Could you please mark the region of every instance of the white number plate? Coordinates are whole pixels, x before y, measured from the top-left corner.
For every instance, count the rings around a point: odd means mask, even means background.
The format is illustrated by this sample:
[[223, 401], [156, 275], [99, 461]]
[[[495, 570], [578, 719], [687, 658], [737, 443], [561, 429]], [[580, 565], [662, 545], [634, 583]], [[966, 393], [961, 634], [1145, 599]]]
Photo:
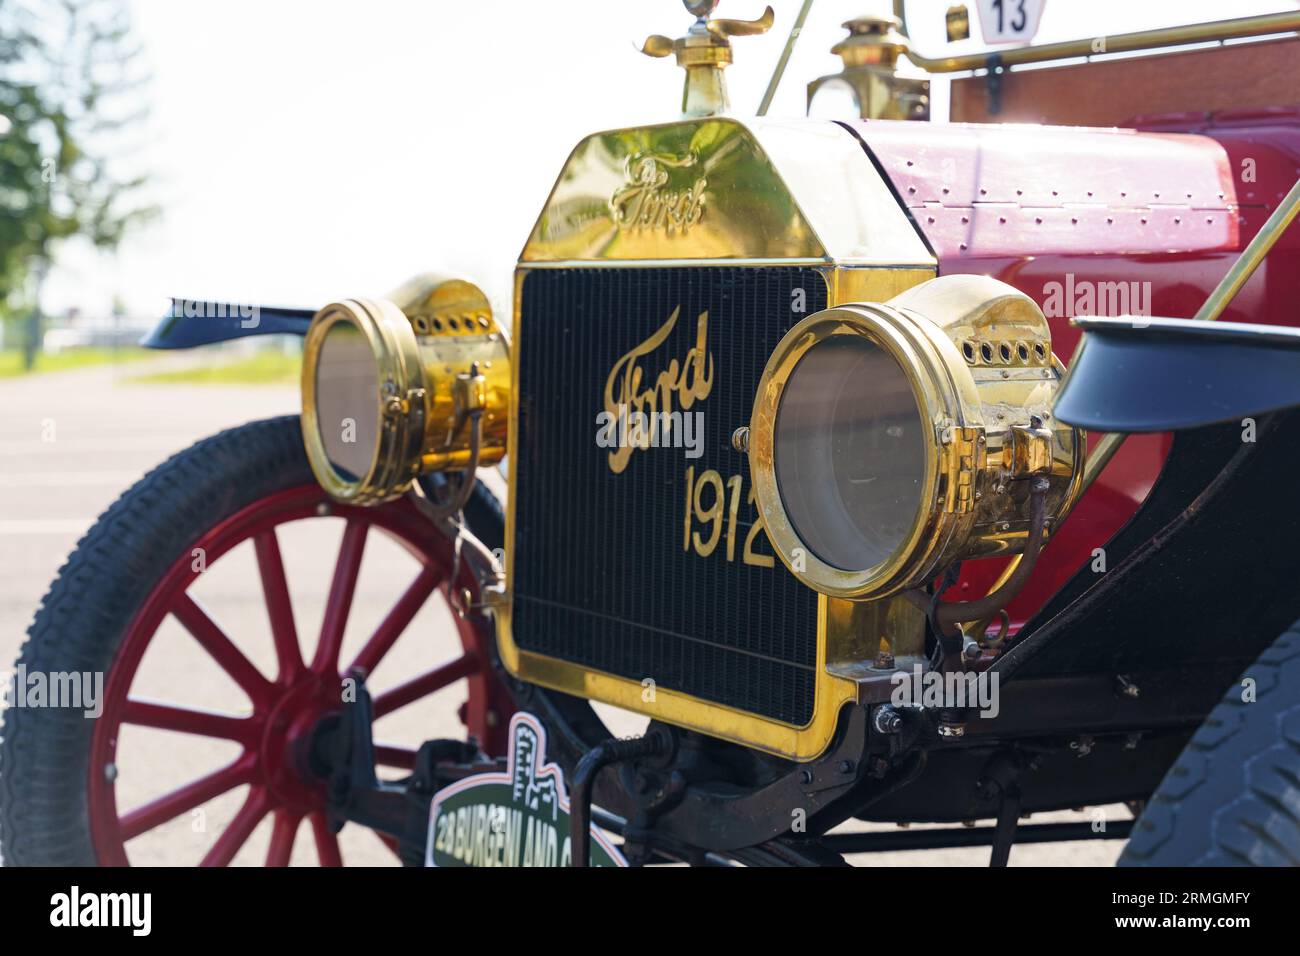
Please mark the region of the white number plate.
[[1029, 42], [1037, 32], [1046, 0], [978, 0], [978, 10], [983, 38], [986, 44]]

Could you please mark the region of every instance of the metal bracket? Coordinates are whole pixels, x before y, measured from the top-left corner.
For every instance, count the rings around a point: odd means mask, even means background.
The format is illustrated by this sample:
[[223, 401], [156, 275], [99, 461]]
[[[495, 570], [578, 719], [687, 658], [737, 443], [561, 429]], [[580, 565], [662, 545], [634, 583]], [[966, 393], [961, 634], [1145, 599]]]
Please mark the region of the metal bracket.
[[[817, 761], [799, 766], [773, 782], [749, 792], [739, 792], [730, 784], [689, 781], [673, 805], [656, 816], [654, 824], [655, 840], [664, 839], [708, 851], [722, 852], [764, 843], [786, 832], [791, 824], [791, 807], [805, 808], [809, 822], [865, 779], [866, 771], [863, 756], [867, 742], [866, 708], [853, 706], [845, 709], [844, 722], [833, 748]], [[622, 784], [601, 791], [601, 805], [614, 812], [633, 817], [637, 809], [637, 800]], [[571, 792], [571, 806], [577, 805], [577, 798]]]
[[997, 799], [999, 808], [992, 839], [990, 868], [1007, 867], [1011, 848], [1014, 843], [1023, 799], [1020, 780], [1027, 769], [1033, 769], [1017, 751], [1000, 751], [992, 756], [981, 771], [981, 779], [977, 785], [986, 797]]
[[1052, 466], [1052, 431], [1043, 427], [1041, 418], [1033, 416], [1028, 426], [1016, 425], [1011, 426], [1003, 450], [1003, 464], [1004, 480], [1018, 479], [1050, 474]]
[[1002, 102], [1003, 76], [1005, 72], [1001, 54], [990, 54], [986, 60], [986, 85], [989, 101], [989, 107], [988, 111], [990, 115], [997, 115], [1001, 112]]
[[[571, 780], [570, 807], [571, 867], [590, 867], [590, 826], [594, 780], [601, 770], [608, 766], [644, 758], [668, 756], [676, 746], [671, 735], [663, 730], [653, 730], [642, 737], [622, 740], [610, 739], [587, 752], [578, 763]], [[684, 781], [679, 774], [673, 774], [669, 788], [655, 802], [673, 806], [679, 799], [684, 787]], [[635, 821], [640, 830], [648, 829], [649, 818]], [[625, 828], [625, 839], [631, 841]]]

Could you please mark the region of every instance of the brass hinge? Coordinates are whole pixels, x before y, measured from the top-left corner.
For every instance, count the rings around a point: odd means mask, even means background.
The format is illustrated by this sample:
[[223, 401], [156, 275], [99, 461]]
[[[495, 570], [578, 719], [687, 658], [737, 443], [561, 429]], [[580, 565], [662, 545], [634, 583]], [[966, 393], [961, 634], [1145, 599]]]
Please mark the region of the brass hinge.
[[950, 513], [964, 514], [973, 511], [976, 475], [985, 467], [986, 445], [983, 429], [979, 427], [961, 427], [945, 422], [940, 429], [940, 440], [943, 457], [943, 471], [945, 482], [943, 502], [944, 510]]

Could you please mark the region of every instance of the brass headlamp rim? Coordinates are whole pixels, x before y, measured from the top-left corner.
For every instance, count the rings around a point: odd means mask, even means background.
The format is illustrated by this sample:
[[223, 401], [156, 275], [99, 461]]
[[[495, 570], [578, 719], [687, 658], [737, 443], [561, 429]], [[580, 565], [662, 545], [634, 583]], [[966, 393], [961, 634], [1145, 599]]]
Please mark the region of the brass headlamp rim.
[[[408, 318], [397, 305], [387, 299], [349, 299], [327, 305], [314, 316], [305, 339], [301, 381], [303, 438], [310, 467], [321, 486], [336, 500], [356, 504], [373, 504], [405, 494], [417, 473], [427, 414], [428, 391], [415, 333]], [[375, 361], [379, 386], [375, 398], [376, 438], [368, 471], [352, 480], [333, 467], [322, 438], [317, 408], [317, 372], [321, 349], [330, 329], [340, 322], [351, 324], [364, 335]]]
[[[938, 570], [933, 566], [952, 536], [971, 521], [942, 496], [954, 493], [943, 485], [952, 451], [951, 442], [956, 430], [977, 429], [982, 440], [983, 418], [974, 382], [954, 344], [931, 323], [911, 317], [906, 311], [879, 304], [855, 304], [823, 310], [798, 322], [772, 351], [759, 383], [750, 423], [749, 450], [751, 478], [766, 530], [775, 552], [788, 569], [806, 585], [830, 597], [860, 600], [887, 596], [922, 583]], [[784, 506], [775, 471], [774, 441], [776, 419], [786, 385], [802, 357], [814, 346], [836, 335], [860, 335], [888, 353], [907, 376], [923, 426], [925, 469], [912, 530], [891, 557], [871, 568], [852, 570], [840, 569], [818, 558], [796, 532]]]

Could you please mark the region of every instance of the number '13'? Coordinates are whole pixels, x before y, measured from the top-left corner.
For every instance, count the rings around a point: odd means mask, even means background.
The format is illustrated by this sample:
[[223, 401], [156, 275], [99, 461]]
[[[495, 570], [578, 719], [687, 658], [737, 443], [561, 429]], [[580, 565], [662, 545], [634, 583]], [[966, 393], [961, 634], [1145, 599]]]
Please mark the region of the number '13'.
[[[1014, 0], [1016, 16], [1009, 25], [1011, 32], [1022, 32], [1027, 24], [1027, 13], [1025, 7], [1025, 0]], [[997, 13], [998, 22], [997, 31], [1002, 34], [1007, 28], [1004, 19], [1004, 0], [994, 0], [993, 6]]]

